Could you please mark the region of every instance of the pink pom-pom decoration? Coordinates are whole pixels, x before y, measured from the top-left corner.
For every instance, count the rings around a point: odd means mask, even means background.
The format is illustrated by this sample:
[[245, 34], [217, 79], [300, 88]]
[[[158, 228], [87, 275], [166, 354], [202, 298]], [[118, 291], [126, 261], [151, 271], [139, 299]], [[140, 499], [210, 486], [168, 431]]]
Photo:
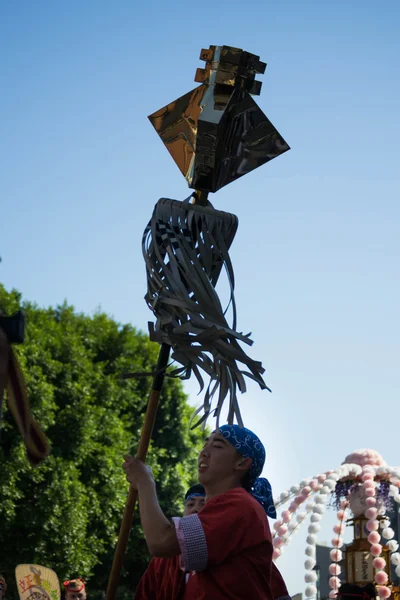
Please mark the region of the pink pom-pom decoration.
[[342, 551], [338, 549], [332, 549], [330, 552], [330, 559], [334, 562], [340, 562], [342, 559]]
[[274, 530], [277, 531], [278, 531], [278, 530], [283, 523], [280, 519], [276, 521], [273, 525]]
[[371, 532], [373, 531], [377, 531], [379, 528], [379, 521], [375, 519], [372, 519], [368, 521], [366, 525], [367, 530]]
[[363, 474], [361, 478], [363, 482], [370, 481], [368, 480], [373, 480], [373, 476], [372, 473], [367, 472]]
[[375, 576], [375, 580], [377, 584], [381, 585], [387, 583], [388, 579], [388, 576], [386, 572], [384, 571], [378, 571]]
[[282, 537], [281, 537], [278, 536], [273, 539], [273, 545], [275, 548], [279, 548], [283, 546], [284, 545], [284, 541]]
[[367, 507], [374, 507], [376, 504], [376, 498], [374, 497], [367, 497], [365, 501]]
[[339, 578], [334, 576], [329, 578], [329, 586], [333, 589], [335, 590], [339, 588], [341, 583]]
[[311, 489], [312, 490], [316, 490], [318, 486], [318, 481], [315, 479], [314, 479], [310, 481], [309, 486]]
[[382, 466], [386, 466], [386, 463], [381, 455], [376, 451], [372, 449], [364, 448], [365, 449], [360, 449], [353, 452], [346, 457], [344, 464], [356, 464], [363, 467], [363, 472], [369, 469], [374, 469], [374, 467]]
[[289, 510], [292, 514], [293, 513], [296, 511], [298, 506], [296, 502], [294, 500], [289, 506]]
[[368, 540], [370, 544], [376, 544], [380, 542], [381, 537], [377, 531], [372, 531], [368, 536]]
[[281, 515], [281, 519], [283, 522], [284, 523], [288, 523], [291, 519], [291, 512], [287, 510], [284, 510]]
[[329, 566], [329, 571], [330, 575], [335, 576], [336, 576], [340, 575], [341, 571], [341, 567], [338, 564], [334, 563]]
[[309, 486], [305, 486], [301, 491], [301, 495], [304, 497], [306, 497], [310, 494], [311, 490], [311, 487]]
[[339, 520], [343, 520], [345, 516], [345, 514], [344, 510], [339, 510], [337, 513], [337, 517]]
[[279, 548], [275, 548], [273, 552], [273, 560], [277, 560], [281, 554], [281, 550]]
[[371, 497], [375, 496], [375, 488], [371, 487], [367, 487], [366, 489], [365, 487], [365, 494], [367, 497]]
[[378, 589], [378, 593], [379, 597], [385, 599], [389, 598], [391, 594], [391, 590], [388, 587], [384, 586]]
[[380, 557], [376, 557], [378, 558], [374, 558], [373, 562], [373, 566], [376, 570], [380, 570], [384, 569], [386, 565], [386, 561], [382, 558]]
[[317, 478], [319, 483], [321, 483], [325, 481], [326, 479], [326, 475], [324, 474], [319, 474]]
[[343, 538], [340, 537], [336, 537], [332, 539], [332, 546], [334, 546], [336, 548], [340, 548], [343, 544]]
[[282, 525], [278, 528], [277, 532], [279, 536], [282, 536], [286, 534], [288, 530], [288, 529], [286, 525]]
[[372, 556], [377, 557], [382, 553], [382, 545], [378, 544], [372, 544], [370, 550], [370, 554], [371, 552]]
[[342, 526], [338, 524], [333, 527], [333, 529], [334, 533], [340, 535], [340, 534], [342, 531]]
[[378, 511], [375, 507], [369, 507], [365, 512], [365, 514], [366, 518], [371, 519], [375, 519], [377, 515]]
[[335, 590], [331, 590], [328, 597], [332, 600], [336, 598], [337, 596], [337, 592]]

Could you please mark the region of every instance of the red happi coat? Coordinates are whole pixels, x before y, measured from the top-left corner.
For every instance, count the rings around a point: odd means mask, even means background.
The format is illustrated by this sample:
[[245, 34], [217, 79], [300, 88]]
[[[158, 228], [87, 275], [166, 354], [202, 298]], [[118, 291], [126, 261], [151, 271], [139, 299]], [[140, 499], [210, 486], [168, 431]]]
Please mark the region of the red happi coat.
[[[236, 488], [209, 500], [198, 515], [176, 519], [177, 533], [182, 555], [168, 559], [153, 559], [140, 582], [134, 600], [270, 600], [287, 599], [288, 593], [280, 573], [272, 561], [272, 541], [268, 521], [261, 505], [242, 488]], [[196, 571], [191, 571], [187, 582], [183, 568], [190, 568], [194, 563], [202, 566]]]
[[179, 564], [180, 559], [179, 555], [171, 558], [153, 558], [141, 579], [135, 593], [134, 600], [180, 600], [183, 596], [186, 576]]

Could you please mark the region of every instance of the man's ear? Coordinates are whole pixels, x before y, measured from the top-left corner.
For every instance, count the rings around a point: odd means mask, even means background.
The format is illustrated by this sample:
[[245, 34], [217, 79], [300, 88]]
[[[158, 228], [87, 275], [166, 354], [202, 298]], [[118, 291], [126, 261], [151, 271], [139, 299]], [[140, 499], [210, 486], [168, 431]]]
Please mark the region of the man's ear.
[[248, 471], [251, 467], [252, 463], [252, 459], [250, 458], [239, 457], [236, 463], [236, 465], [235, 470], [240, 471]]

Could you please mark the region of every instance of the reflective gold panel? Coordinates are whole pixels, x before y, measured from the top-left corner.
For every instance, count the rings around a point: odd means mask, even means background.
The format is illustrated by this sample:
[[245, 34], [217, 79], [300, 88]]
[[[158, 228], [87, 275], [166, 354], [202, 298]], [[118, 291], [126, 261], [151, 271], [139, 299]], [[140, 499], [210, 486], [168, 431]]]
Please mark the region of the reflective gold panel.
[[196, 81], [203, 82], [200, 86], [154, 113], [149, 118], [176, 163], [188, 182], [189, 187], [200, 190], [214, 192], [288, 150], [289, 146], [251, 97], [251, 94], [259, 94], [262, 83], [255, 81], [255, 73], [263, 73], [266, 67], [265, 63], [260, 62], [259, 57], [235, 48], [211, 46], [209, 50], [201, 50], [201, 59], [206, 61], [206, 69], [198, 69], [196, 73]]

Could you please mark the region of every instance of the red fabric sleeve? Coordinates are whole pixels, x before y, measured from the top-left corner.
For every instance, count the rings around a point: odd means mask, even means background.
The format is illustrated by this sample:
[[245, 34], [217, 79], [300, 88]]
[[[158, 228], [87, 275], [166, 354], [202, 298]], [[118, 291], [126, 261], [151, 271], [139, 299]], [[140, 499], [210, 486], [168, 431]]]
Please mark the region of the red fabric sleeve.
[[240, 487], [235, 489], [215, 497], [207, 503], [198, 515], [202, 525], [207, 543], [208, 559], [208, 566], [217, 565], [227, 560], [228, 557], [233, 556], [247, 549], [270, 542], [272, 548], [272, 541], [267, 518], [262, 506], [247, 492]]
[[134, 600], [149, 600], [156, 597], [157, 585], [157, 576], [159, 568], [161, 564], [161, 559], [157, 558], [153, 558], [149, 564], [147, 569], [143, 575], [139, 583], [135, 593]]

